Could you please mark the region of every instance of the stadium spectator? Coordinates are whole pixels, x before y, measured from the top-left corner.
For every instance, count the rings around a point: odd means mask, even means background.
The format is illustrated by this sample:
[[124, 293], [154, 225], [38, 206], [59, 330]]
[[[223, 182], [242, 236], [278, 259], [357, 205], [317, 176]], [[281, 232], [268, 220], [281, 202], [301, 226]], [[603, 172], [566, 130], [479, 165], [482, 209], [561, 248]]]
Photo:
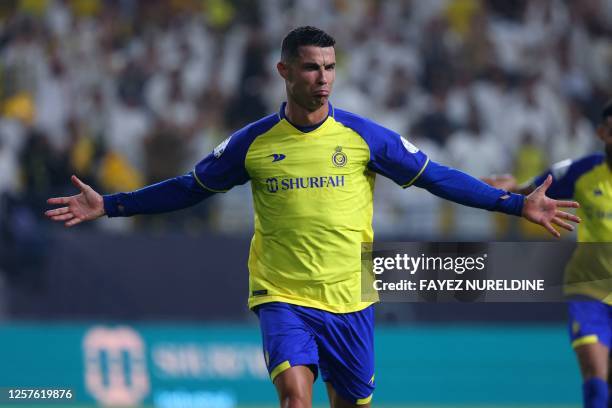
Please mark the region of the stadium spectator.
[[[216, 132], [202, 132], [206, 107], [197, 104], [202, 94], [217, 86], [219, 102], [252, 100], [248, 105], [219, 103], [223, 117], [231, 110], [230, 123], [221, 118], [213, 125], [222, 135], [239, 127], [259, 113], [273, 109], [282, 91], [269, 71], [249, 73], [276, 57], [275, 39], [290, 26], [299, 25], [316, 16], [318, 24], [329, 31], [340, 25], [339, 69], [350, 71], [337, 89], [344, 89], [337, 103], [400, 130], [429, 122], [444, 99], [445, 116], [451, 123], [441, 131], [453, 133], [455, 126], [466, 126], [465, 98], [475, 96], [483, 130], [495, 135], [513, 157], [525, 126], [509, 118], [519, 115], [551, 157], [563, 154], [550, 151], [550, 138], [569, 133], [566, 122], [573, 100], [580, 105], [577, 134], [585, 132], [584, 118], [595, 124], [600, 108], [610, 94], [612, 11], [608, 1], [568, 2], [560, 0], [522, 1], [509, 6], [496, 0], [370, 2], [366, 0], [295, 2], [272, 1], [259, 3], [205, 2], [145, 2], [59, 1], [51, 0], [4, 7], [0, 46], [0, 98], [6, 108], [14, 95], [32, 95], [36, 105], [35, 122], [55, 149], [65, 149], [68, 143], [66, 120], [74, 117], [93, 133], [96, 146], [124, 155], [125, 164], [143, 175], [144, 139], [160, 116], [179, 115], [184, 127], [192, 129], [201, 149], [216, 145], [217, 139], [203, 140]], [[182, 94], [174, 109], [168, 109], [169, 84], [177, 76]], [[223, 200], [213, 204], [213, 212], [222, 212]], [[434, 131], [432, 136], [441, 143], [447, 136]], [[268, 16], [265, 25], [257, 24], [263, 14]], [[20, 157], [19, 149], [13, 149], [13, 159]], [[190, 161], [186, 157], [181, 168], [188, 168]], [[94, 177], [101, 179], [103, 165]], [[248, 229], [247, 221], [239, 228]], [[531, 78], [524, 82], [516, 78]]]

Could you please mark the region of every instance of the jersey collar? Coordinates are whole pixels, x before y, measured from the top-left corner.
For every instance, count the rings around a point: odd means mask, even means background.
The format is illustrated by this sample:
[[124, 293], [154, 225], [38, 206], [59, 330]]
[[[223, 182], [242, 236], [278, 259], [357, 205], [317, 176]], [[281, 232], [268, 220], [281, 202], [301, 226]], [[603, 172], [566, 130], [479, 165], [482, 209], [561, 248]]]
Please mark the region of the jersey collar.
[[323, 120], [319, 123], [314, 125], [308, 126], [299, 126], [289, 121], [285, 114], [286, 102], [283, 102], [278, 113], [279, 119], [281, 120], [285, 119], [287, 122], [300, 131], [304, 133], [307, 133], [317, 129], [326, 121], [328, 117], [334, 118], [334, 109], [331, 103], [328, 100], [328, 116]]

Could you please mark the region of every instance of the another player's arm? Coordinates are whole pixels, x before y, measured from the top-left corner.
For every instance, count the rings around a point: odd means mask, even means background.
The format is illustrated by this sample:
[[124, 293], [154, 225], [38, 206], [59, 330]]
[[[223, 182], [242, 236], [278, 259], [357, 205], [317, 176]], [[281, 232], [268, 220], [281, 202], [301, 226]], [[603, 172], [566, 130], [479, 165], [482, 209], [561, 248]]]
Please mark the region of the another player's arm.
[[511, 176], [493, 176], [482, 180], [494, 187], [503, 188], [524, 194], [529, 194], [533, 191], [537, 191], [545, 186], [547, 190], [546, 195], [551, 198], [556, 199], [570, 199], [574, 197], [576, 181], [583, 175], [604, 160], [604, 156], [600, 154], [593, 154], [574, 161], [570, 160], [566, 160], [553, 164], [551, 168], [529, 181], [521, 185], [517, 185], [516, 180]]
[[414, 185], [423, 188], [440, 197], [468, 206], [520, 216], [547, 229], [553, 236], [560, 237], [559, 233], [552, 224], [556, 225], [567, 230], [571, 231], [575, 228], [566, 221], [579, 223], [580, 219], [576, 216], [561, 210], [561, 208], [578, 208], [579, 204], [573, 201], [560, 201], [549, 198], [545, 194], [552, 182], [552, 176], [548, 175], [541, 185], [533, 190], [526, 196], [491, 187], [485, 183], [460, 171], [430, 161], [422, 174], [414, 181]]
[[537, 184], [534, 183], [534, 180], [530, 180], [522, 184], [518, 184], [518, 183], [515, 177], [509, 174], [505, 174], [503, 175], [494, 175], [489, 177], [485, 177], [481, 179], [484, 182], [495, 188], [501, 189], [510, 192], [525, 195], [529, 195], [537, 188]]
[[530, 180], [520, 185], [516, 181], [514, 177], [510, 175], [494, 176], [483, 178], [483, 181], [494, 187], [522, 194], [529, 194], [544, 183], [548, 176], [552, 176], [553, 182], [551, 188], [547, 191], [547, 195], [552, 198], [559, 199], [571, 199], [574, 195], [575, 184], [579, 177], [592, 168], [603, 161], [604, 157], [599, 154], [594, 154], [575, 160], [565, 160], [555, 163], [547, 170]]
[[73, 175], [70, 180], [80, 191], [80, 193], [69, 197], [56, 197], [48, 199], [48, 203], [54, 205], [62, 205], [62, 207], [46, 211], [45, 214], [54, 221], [64, 222], [68, 228], [84, 221], [94, 220], [106, 214], [110, 217], [129, 216], [140, 214], [153, 214], [173, 211], [189, 207], [198, 203], [214, 194], [212, 191], [206, 189], [199, 185], [193, 174], [193, 172], [142, 188], [133, 192], [120, 193], [102, 196], [92, 188]]

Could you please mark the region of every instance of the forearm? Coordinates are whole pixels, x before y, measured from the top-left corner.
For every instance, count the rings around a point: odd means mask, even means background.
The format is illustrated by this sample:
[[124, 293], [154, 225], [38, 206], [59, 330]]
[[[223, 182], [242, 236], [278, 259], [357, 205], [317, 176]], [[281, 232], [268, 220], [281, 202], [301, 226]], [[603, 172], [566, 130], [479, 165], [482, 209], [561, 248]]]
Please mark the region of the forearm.
[[443, 166], [431, 161], [421, 176], [416, 180], [414, 184], [419, 187], [424, 188], [433, 194], [442, 198], [467, 206], [505, 213], [513, 215], [521, 216], [524, 202], [524, 196], [506, 192], [506, 191], [494, 188], [481, 181], [458, 170]]
[[124, 217], [139, 214], [154, 214], [174, 211], [192, 206], [213, 195], [214, 193], [203, 188], [190, 173], [142, 188], [133, 192], [112, 194], [103, 196], [105, 213], [110, 217]]

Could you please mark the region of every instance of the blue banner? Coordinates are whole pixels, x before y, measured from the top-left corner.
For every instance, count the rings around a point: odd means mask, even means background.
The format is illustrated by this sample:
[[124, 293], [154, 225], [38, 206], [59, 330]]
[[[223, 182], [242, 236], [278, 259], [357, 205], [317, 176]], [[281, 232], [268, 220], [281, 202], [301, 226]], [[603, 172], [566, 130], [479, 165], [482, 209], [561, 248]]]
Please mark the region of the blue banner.
[[[146, 325], [109, 324], [80, 325], [9, 324], [0, 327], [0, 386], [6, 388], [72, 389], [75, 403], [88, 405], [123, 406], [153, 406], [161, 408], [208, 407], [230, 408], [242, 406], [277, 406], [277, 397], [264, 365], [258, 328], [252, 326]], [[568, 406], [580, 402], [580, 380], [577, 367], [562, 326], [539, 327], [519, 326], [460, 326], [454, 327], [430, 325], [398, 328], [380, 327], [376, 333], [376, 405], [409, 406], [413, 405], [446, 406], [468, 405], [521, 406]], [[315, 405], [327, 405], [327, 397], [320, 379], [315, 388]], [[44, 405], [52, 401], [28, 401]], [[4, 401], [0, 406], [14, 406]]]

